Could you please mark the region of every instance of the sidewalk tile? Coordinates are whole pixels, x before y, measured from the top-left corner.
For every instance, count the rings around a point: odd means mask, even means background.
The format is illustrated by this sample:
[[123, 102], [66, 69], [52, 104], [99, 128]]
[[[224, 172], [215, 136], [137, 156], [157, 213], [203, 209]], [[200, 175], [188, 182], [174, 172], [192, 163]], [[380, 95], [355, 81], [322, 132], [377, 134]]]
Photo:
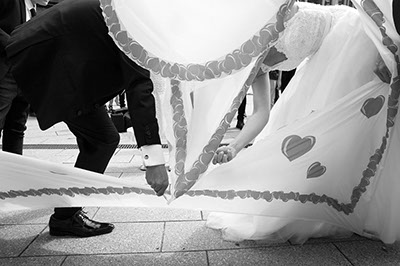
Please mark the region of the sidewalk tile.
[[[313, 238], [306, 240], [308, 241], [304, 243], [304, 245], [313, 244], [334, 243], [337, 242], [344, 242], [359, 241], [368, 240], [367, 238], [360, 236], [356, 234], [351, 234], [353, 235], [341, 236], [327, 237]], [[297, 243], [293, 243], [290, 241], [288, 242], [292, 243], [290, 244], [297, 245]]]
[[0, 213], [0, 225], [9, 225], [14, 224], [12, 225], [23, 224], [47, 224], [49, 220], [50, 215], [54, 213], [53, 208], [45, 208], [47, 209], [31, 210], [17, 211], [6, 213]]
[[133, 149], [118, 149], [110, 161], [110, 164], [117, 163], [131, 163], [132, 160], [135, 155], [132, 150]]
[[246, 247], [268, 246], [273, 245], [289, 245], [288, 242], [279, 244], [268, 242], [246, 241], [239, 243], [224, 241], [221, 237], [220, 232], [207, 228], [204, 221], [190, 221], [186, 222], [167, 222], [166, 225], [163, 245], [162, 250], [165, 251], [183, 251], [194, 250], [198, 251], [203, 250], [228, 249], [236, 249]]
[[54, 257], [31, 257], [27, 258], [21, 257], [16, 258], [0, 259], [0, 266], [41, 266], [45, 265], [54, 266], [61, 266], [63, 261], [65, 260], [65, 256], [58, 256]]
[[118, 172], [123, 173], [121, 172], [128, 173], [136, 173], [141, 170], [137, 168], [139, 167], [137, 166], [136, 166], [131, 163], [118, 162], [114, 162], [109, 164], [106, 170], [106, 174], [108, 172], [112, 172], [116, 173]]
[[106, 175], [114, 177], [119, 178], [123, 175], [122, 174], [121, 172], [112, 173], [114, 172], [108, 172], [104, 174]]
[[368, 266], [380, 265], [381, 266], [386, 266], [400, 265], [400, 243], [398, 242], [392, 245], [385, 245], [379, 241], [358, 241], [354, 242], [346, 242], [334, 243], [344, 255], [351, 261], [353, 265]]
[[68, 237], [51, 237], [47, 229], [34, 241], [22, 255], [23, 256], [54, 255], [59, 255], [98, 254], [122, 253], [145, 252], [156, 252], [160, 251], [162, 238], [164, 223], [135, 223], [127, 224], [122, 223], [117, 224], [113, 232], [109, 234], [93, 237], [86, 238]]
[[46, 225], [6, 225], [4, 226], [0, 226], [0, 257], [15, 257], [20, 255], [32, 241], [36, 238], [38, 234], [43, 231]]
[[145, 222], [154, 221], [152, 222], [161, 221], [174, 221], [197, 220], [201, 220], [201, 215], [200, 211], [195, 211], [180, 209], [149, 208], [110, 208], [102, 207], [96, 214], [95, 219], [98, 220], [112, 222]]
[[208, 253], [210, 266], [236, 265], [240, 266], [275, 265], [286, 265], [284, 266], [293, 265], [299, 266], [306, 265], [314, 266], [317, 265], [325, 265], [323, 266], [333, 265], [337, 266], [342, 265], [351, 265], [341, 253], [331, 244], [320, 244], [322, 245], [294, 246], [268, 247], [269, 248], [249, 249], [232, 250], [210, 251]]
[[81, 266], [90, 266], [94, 265], [98, 266], [121, 265], [144, 266], [153, 266], [157, 265], [164, 266], [207, 266], [207, 258], [205, 252], [180, 252], [178, 253], [160, 253], [140, 254], [118, 255], [103, 255], [95, 256], [91, 255], [87, 256], [72, 256], [68, 257], [63, 265], [64, 266], [80, 265]]
[[[21, 210], [12, 212], [0, 213], [0, 225], [14, 225], [43, 224], [47, 225], [49, 221], [50, 216], [54, 213], [54, 208], [45, 208], [47, 209], [27, 210]], [[98, 210], [98, 207], [87, 207], [83, 209], [87, 214], [87, 216], [92, 218]]]
[[38, 159], [57, 163], [62, 163], [67, 162], [74, 163], [77, 155], [78, 150], [76, 150], [76, 155], [69, 154], [63, 153], [64, 149], [28, 149], [24, 150], [24, 156], [25, 156]]
[[120, 178], [122, 178], [126, 180], [130, 180], [135, 184], [141, 184], [139, 185], [147, 184], [147, 182], [145, 178], [145, 171], [140, 170], [139, 167], [136, 167], [133, 171], [129, 173], [127, 172], [122, 172]]
[[40, 149], [26, 149], [23, 151], [23, 155], [29, 157], [35, 158], [43, 160], [49, 160], [53, 157], [57, 156], [58, 154], [62, 153], [63, 149], [48, 149], [44, 150]]

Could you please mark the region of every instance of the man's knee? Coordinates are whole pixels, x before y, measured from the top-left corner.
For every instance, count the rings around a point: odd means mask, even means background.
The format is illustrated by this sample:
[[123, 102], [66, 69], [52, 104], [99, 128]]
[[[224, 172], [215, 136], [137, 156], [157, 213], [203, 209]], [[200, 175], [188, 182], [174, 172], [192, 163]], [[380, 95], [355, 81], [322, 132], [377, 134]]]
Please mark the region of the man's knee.
[[120, 141], [120, 136], [118, 132], [116, 131], [110, 134], [108, 134], [108, 135], [104, 142], [105, 147], [115, 150], [117, 147]]

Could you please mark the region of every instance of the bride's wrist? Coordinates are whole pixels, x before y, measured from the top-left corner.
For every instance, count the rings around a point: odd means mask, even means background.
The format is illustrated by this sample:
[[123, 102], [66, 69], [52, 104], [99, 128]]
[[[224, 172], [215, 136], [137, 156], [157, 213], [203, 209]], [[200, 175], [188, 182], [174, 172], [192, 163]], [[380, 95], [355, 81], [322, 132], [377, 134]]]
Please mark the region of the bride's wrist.
[[230, 152], [231, 152], [233, 156], [237, 156], [235, 155], [240, 151], [237, 146], [233, 144], [229, 144], [227, 147]]

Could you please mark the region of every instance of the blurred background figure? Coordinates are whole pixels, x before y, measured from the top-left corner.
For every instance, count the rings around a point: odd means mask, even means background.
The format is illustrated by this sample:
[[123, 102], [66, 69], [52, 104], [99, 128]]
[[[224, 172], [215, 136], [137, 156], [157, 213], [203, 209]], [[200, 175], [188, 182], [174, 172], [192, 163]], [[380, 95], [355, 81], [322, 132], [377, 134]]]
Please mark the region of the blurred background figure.
[[0, 137], [2, 137], [2, 150], [17, 154], [22, 154], [23, 150], [23, 145], [24, 133], [26, 129], [26, 123], [30, 108], [29, 104], [18, 87], [14, 78], [10, 71], [10, 65], [7, 61], [6, 57], [5, 48], [6, 44], [10, 37], [11, 32], [18, 26], [36, 16], [36, 12], [37, 4], [44, 6], [48, 4], [49, 0], [1, 0], [0, 3]]

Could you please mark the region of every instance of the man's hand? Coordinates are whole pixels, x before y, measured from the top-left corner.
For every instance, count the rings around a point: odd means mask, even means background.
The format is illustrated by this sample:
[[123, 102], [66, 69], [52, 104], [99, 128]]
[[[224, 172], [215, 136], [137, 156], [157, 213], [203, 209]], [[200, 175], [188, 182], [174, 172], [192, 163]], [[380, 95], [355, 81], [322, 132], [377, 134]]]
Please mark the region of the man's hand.
[[379, 54], [374, 70], [374, 73], [384, 82], [389, 84], [391, 80], [391, 73], [383, 60]]
[[147, 166], [146, 169], [146, 173], [145, 177], [147, 181], [147, 182], [151, 187], [156, 192], [157, 196], [162, 196], [167, 188], [169, 184], [168, 175], [166, 170], [165, 165], [159, 165], [155, 166]]
[[218, 148], [214, 156], [213, 160], [213, 164], [217, 164], [218, 163], [220, 164], [228, 162], [232, 160], [236, 155], [236, 151], [234, 148], [227, 146], [223, 146], [219, 148]]

